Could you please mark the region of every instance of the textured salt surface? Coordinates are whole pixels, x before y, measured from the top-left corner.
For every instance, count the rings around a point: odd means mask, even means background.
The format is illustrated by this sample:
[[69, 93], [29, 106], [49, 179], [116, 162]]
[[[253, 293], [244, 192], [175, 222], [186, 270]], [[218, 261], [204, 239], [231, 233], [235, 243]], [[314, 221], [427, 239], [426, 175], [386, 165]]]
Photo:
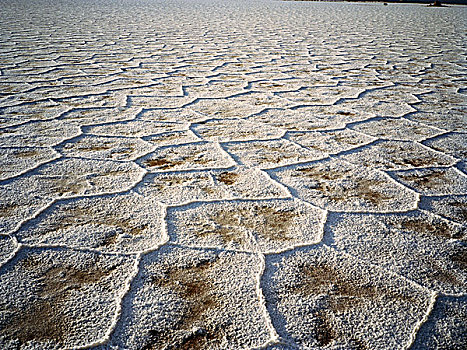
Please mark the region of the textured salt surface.
[[110, 0], [65, 2], [0, 0], [0, 349], [362, 349], [463, 349], [465, 342], [467, 306], [467, 156], [465, 7], [438, 9], [415, 5], [400, 5], [258, 1]]

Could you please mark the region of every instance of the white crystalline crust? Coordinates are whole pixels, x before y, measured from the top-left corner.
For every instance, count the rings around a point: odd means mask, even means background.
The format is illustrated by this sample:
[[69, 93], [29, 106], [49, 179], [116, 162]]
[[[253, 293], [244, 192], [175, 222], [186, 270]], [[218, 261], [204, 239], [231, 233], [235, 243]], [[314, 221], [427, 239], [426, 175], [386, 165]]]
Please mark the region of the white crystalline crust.
[[467, 314], [467, 134], [465, 73], [467, 47], [464, 34], [467, 13], [465, 7], [428, 8], [421, 5], [262, 1], [184, 0], [0, 1], [0, 349], [233, 349], [462, 349], [465, 345], [465, 321]]

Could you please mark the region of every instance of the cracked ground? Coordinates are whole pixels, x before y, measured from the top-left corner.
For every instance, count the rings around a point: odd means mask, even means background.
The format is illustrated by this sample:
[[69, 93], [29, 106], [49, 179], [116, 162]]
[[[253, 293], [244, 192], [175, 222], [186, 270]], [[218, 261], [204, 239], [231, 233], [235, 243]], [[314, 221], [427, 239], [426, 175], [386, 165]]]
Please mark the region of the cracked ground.
[[369, 4], [256, 1], [182, 0], [0, 1], [0, 349], [273, 349], [465, 349], [467, 329], [467, 224], [466, 7], [433, 8], [406, 4]]

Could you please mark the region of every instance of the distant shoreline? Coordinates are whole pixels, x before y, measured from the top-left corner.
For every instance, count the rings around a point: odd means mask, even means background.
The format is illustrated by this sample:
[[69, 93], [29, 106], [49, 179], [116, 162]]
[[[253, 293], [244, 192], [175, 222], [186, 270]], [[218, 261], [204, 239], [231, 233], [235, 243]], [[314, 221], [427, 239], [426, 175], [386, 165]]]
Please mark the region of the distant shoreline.
[[[285, 1], [289, 1], [312, 2], [353, 2], [376, 3], [381, 3], [404, 4], [419, 4], [428, 5], [433, 3], [435, 1], [425, 0], [405, 0], [401, 1], [397, 0], [282, 0]], [[467, 0], [448, 0], [440, 2], [443, 4], [450, 5], [467, 5]]]

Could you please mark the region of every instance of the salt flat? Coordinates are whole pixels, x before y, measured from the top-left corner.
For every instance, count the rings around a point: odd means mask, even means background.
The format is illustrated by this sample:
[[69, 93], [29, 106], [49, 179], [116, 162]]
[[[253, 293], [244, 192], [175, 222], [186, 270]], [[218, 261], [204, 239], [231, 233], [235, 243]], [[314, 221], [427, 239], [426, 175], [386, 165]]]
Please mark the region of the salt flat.
[[266, 1], [148, 0], [0, 1], [0, 349], [6, 349], [400, 349], [465, 349], [467, 325], [467, 198], [466, 7], [428, 8], [422, 5], [329, 3]]

